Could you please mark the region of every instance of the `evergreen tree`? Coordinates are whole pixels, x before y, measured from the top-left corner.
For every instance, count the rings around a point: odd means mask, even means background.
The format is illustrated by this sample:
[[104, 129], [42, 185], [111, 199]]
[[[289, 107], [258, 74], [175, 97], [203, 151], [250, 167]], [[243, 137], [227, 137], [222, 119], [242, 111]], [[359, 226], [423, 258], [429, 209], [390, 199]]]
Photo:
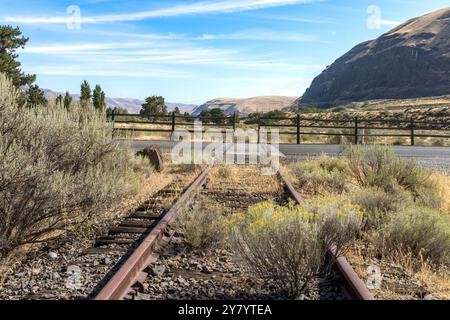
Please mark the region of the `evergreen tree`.
[[[148, 116], [153, 115], [167, 115], [168, 111], [167, 112], [167, 107], [165, 104], [165, 99], [161, 96], [153, 96], [146, 98], [145, 102], [142, 106], [142, 109], [140, 110], [140, 114]], [[154, 117], [152, 118], [156, 118], [158, 117]]]
[[224, 122], [225, 114], [223, 110], [219, 108], [215, 108], [210, 110], [210, 116], [213, 118], [212, 121], [217, 124], [220, 124]]
[[69, 109], [70, 109], [72, 102], [73, 99], [72, 98], [70, 94], [68, 93], [70, 92], [66, 92], [64, 97], [64, 101], [63, 102], [64, 108]]
[[104, 91], [102, 91], [100, 97], [101, 104], [101, 108], [103, 111], [106, 107], [106, 96]]
[[62, 107], [63, 105], [63, 96], [60, 94], [59, 94], [56, 99], [56, 104], [58, 107]]
[[181, 111], [180, 111], [179, 107], [175, 107], [174, 112], [174, 113], [176, 116], [180, 116], [181, 115]]
[[206, 122], [212, 122], [218, 124], [220, 124], [224, 122], [225, 114], [223, 110], [219, 108], [213, 108], [215, 109], [207, 110], [207, 109], [202, 111], [199, 116], [201, 121]]
[[105, 94], [102, 90], [100, 85], [96, 85], [95, 89], [94, 89], [92, 97], [93, 101], [94, 108], [95, 108], [98, 110], [104, 110], [106, 106], [105, 95]]
[[211, 117], [211, 115], [210, 110], [206, 109], [204, 111], [203, 109], [199, 115], [199, 119], [203, 122], [208, 122], [210, 117]]
[[194, 120], [194, 119], [189, 112], [186, 112], [182, 115], [184, 116], [184, 120], [187, 122], [193, 122]]
[[29, 39], [22, 36], [20, 29], [18, 27], [14, 28], [10, 26], [0, 26], [0, 72], [6, 74], [7, 77], [10, 78], [14, 85], [18, 87], [26, 85], [30, 85], [35, 81], [36, 77], [35, 75], [25, 75], [20, 69], [21, 63], [16, 60], [18, 56], [16, 50], [25, 46]]
[[27, 103], [31, 106], [36, 106], [45, 105], [48, 103], [47, 99], [46, 99], [43, 91], [37, 85], [34, 85], [30, 86], [27, 92]]
[[86, 103], [90, 101], [92, 97], [91, 93], [91, 89], [89, 84], [85, 79], [81, 86], [81, 93], [80, 100], [82, 103]]

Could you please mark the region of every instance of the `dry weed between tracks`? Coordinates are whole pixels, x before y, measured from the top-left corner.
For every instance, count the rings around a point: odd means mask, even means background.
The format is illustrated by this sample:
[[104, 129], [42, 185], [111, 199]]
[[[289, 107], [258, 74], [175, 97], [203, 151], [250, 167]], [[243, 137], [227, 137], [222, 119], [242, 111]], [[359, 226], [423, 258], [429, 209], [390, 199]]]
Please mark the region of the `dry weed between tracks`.
[[[288, 168], [289, 173], [294, 179], [296, 185], [300, 190], [305, 187], [307, 196], [318, 194], [329, 195], [338, 194], [347, 198], [353, 203], [359, 205], [364, 211], [362, 240], [365, 254], [374, 257], [378, 264], [384, 266], [393, 263], [404, 272], [413, 270], [418, 275], [427, 274], [428, 278], [441, 279], [436, 282], [426, 281], [428, 291], [439, 294], [441, 286], [450, 289], [448, 281], [439, 275], [448, 272], [450, 264], [450, 221], [448, 200], [450, 196], [449, 191], [449, 177], [423, 168], [414, 162], [400, 159], [388, 147], [352, 148], [348, 157], [332, 158], [327, 157], [291, 164]], [[394, 298], [392, 291], [395, 286], [388, 286], [389, 282], [401, 281], [401, 273], [392, 279], [387, 267], [385, 267], [384, 291], [378, 292], [378, 297]], [[406, 298], [405, 290], [397, 288], [397, 299]], [[367, 279], [371, 275], [364, 269], [360, 269], [360, 276]], [[356, 259], [351, 260], [358, 265], [364, 265]], [[412, 294], [410, 298], [424, 297]], [[305, 176], [312, 177], [307, 180]], [[435, 274], [434, 278], [429, 275]]]
[[228, 185], [233, 185], [234, 189], [238, 189], [248, 193], [269, 193], [280, 194], [281, 190], [280, 184], [276, 175], [270, 175], [262, 176], [260, 173], [260, 166], [254, 165], [255, 166], [223, 165], [218, 165], [212, 169], [209, 180], [216, 189], [220, 189], [221, 188], [226, 189]]
[[178, 216], [174, 224], [174, 228], [183, 235], [186, 242], [191, 248], [198, 249], [219, 248], [224, 244], [226, 236], [226, 226], [225, 207], [218, 203], [210, 200], [203, 196], [200, 196], [191, 207], [184, 209]]

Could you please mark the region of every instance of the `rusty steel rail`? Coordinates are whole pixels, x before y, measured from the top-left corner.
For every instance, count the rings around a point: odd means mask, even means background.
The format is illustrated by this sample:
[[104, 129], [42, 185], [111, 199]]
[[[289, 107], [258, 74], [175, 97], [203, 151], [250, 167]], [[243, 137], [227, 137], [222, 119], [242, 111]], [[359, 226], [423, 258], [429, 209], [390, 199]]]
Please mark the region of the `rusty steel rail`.
[[173, 218], [176, 216], [185, 203], [195, 195], [195, 189], [205, 183], [208, 174], [212, 166], [207, 166], [181, 196], [158, 223], [150, 232], [139, 246], [95, 297], [94, 300], [121, 300], [126, 296], [130, 289], [137, 281], [141, 272], [146, 268], [151, 258], [156, 244], [163, 235], [164, 231]]
[[[369, 290], [363, 281], [361, 280], [347, 260], [344, 256], [341, 256], [336, 259], [336, 264], [337, 268], [345, 280], [344, 284], [349, 294], [353, 299], [358, 300], [375, 300], [374, 296]], [[293, 186], [286, 177], [280, 170], [279, 175], [281, 179], [285, 185], [288, 191], [297, 203], [301, 206], [302, 201], [300, 196]], [[333, 247], [329, 248], [330, 253], [334, 256], [336, 255], [336, 249]]]

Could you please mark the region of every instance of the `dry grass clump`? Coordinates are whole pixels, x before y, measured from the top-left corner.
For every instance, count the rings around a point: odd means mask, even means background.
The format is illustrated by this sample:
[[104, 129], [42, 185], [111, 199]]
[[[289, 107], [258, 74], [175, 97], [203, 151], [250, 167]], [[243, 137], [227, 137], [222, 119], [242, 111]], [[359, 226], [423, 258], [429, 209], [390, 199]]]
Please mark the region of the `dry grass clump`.
[[307, 204], [305, 208], [298, 206], [285, 207], [266, 202], [250, 207], [246, 214], [236, 214], [230, 221], [230, 235], [232, 246], [236, 254], [240, 257], [248, 271], [258, 277], [269, 278], [284, 292], [291, 298], [296, 298], [305, 291], [311, 279], [330, 267], [334, 259], [327, 259], [327, 252], [329, 244], [335, 244], [338, 249], [338, 254], [342, 254], [359, 230], [361, 219], [358, 208], [350, 204], [328, 199], [318, 199]]
[[106, 122], [104, 114], [100, 114], [93, 108], [73, 108], [69, 111], [62, 108], [39, 106], [35, 108], [28, 108], [21, 104], [20, 93], [5, 76], [0, 74], [0, 253], [6, 253], [18, 245], [38, 242], [49, 236], [64, 230], [70, 225], [83, 222], [139, 187], [142, 175], [132, 168], [143, 167], [129, 149], [117, 149], [112, 138], [112, 126]]
[[229, 178], [232, 174], [232, 168], [231, 170], [230, 165], [224, 164], [225, 165], [220, 165], [217, 170], [217, 174], [222, 178], [225, 179]]
[[345, 158], [323, 156], [321, 158], [312, 160], [299, 162], [295, 164], [291, 171], [293, 175], [296, 179], [301, 189], [307, 192], [316, 194], [333, 193], [342, 193], [349, 190], [350, 185], [349, 185], [347, 177], [349, 168], [348, 169], [348, 164]]
[[175, 221], [174, 226], [179, 233], [183, 234], [186, 243], [195, 249], [206, 249], [216, 247], [223, 244], [226, 234], [226, 227], [225, 208], [221, 205], [204, 197], [198, 197], [195, 201], [192, 207], [182, 211]]
[[[254, 165], [225, 165], [223, 166], [217, 166], [213, 168], [209, 176], [210, 185], [213, 185], [219, 189], [223, 187], [226, 188], [231, 184], [245, 192], [252, 193], [275, 193], [273, 194], [281, 193], [281, 186], [276, 175], [261, 175], [261, 170], [262, 166]], [[222, 177], [225, 173], [226, 178]]]
[[437, 191], [443, 201], [442, 201], [441, 205], [441, 209], [443, 212], [450, 213], [450, 176], [447, 175], [442, 173], [435, 172], [433, 173], [432, 173], [429, 179], [431, 185], [433, 185]]

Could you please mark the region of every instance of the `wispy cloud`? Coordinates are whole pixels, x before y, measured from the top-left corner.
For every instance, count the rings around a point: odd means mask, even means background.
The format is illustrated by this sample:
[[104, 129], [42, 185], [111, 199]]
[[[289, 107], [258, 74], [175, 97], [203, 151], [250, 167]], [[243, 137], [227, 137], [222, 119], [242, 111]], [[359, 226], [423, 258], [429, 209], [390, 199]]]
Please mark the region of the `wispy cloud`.
[[113, 49], [122, 49], [139, 48], [147, 45], [151, 45], [153, 43], [131, 42], [119, 42], [115, 43], [83, 43], [61, 44], [51, 44], [47, 45], [33, 46], [25, 47], [21, 52], [26, 53], [43, 54], [50, 55], [75, 54], [92, 53], [98, 51], [105, 51]]
[[337, 22], [333, 20], [328, 18], [313, 18], [295, 17], [286, 15], [266, 14], [253, 14], [250, 16], [260, 19], [275, 21], [288, 22], [298, 23], [319, 24], [334, 24]]
[[133, 68], [136, 64], [153, 65], [220, 66], [242, 69], [252, 69], [261, 70], [265, 69], [282, 70], [314, 71], [323, 69], [324, 65], [314, 65], [286, 62], [282, 59], [277, 58], [275, 53], [255, 54], [246, 53], [235, 49], [217, 48], [175, 41], [175, 43], [157, 42], [84, 43], [60, 44], [50, 44], [38, 46], [31, 46], [23, 49], [22, 53], [28, 54], [54, 56], [65, 57], [83, 63], [109, 64], [109, 68], [116, 69], [116, 64], [122, 65], [126, 64]]
[[[110, 23], [117, 22], [136, 21], [162, 17], [171, 17], [189, 15], [215, 13], [231, 13], [281, 6], [312, 3], [317, 2], [321, 2], [324, 0], [228, 0], [226, 1], [223, 0], [219, 1], [204, 1], [158, 9], [131, 13], [90, 16], [81, 16], [79, 22], [87, 24], [92, 23]], [[11, 23], [34, 24], [64, 24], [68, 22], [69, 18], [65, 16], [53, 17], [37, 17], [15, 16], [6, 16], [3, 20]]]
[[295, 32], [289, 32], [277, 31], [258, 29], [254, 29], [250, 30], [245, 30], [233, 33], [227, 34], [205, 34], [195, 39], [200, 40], [236, 40], [259, 41], [273, 41], [296, 42], [305, 42], [316, 41], [317, 37], [313, 35], [304, 34]]
[[187, 79], [192, 77], [191, 73], [185, 71], [158, 67], [148, 67], [136, 66], [135, 68], [131, 68], [128, 66], [119, 66], [106, 63], [96, 63], [91, 64], [86, 64], [82, 65], [78, 64], [69, 65], [51, 64], [28, 67], [27, 71], [30, 72], [41, 75], [62, 76], [87, 76], [110, 77], [121, 77], [144, 78], [171, 79]]
[[83, 30], [83, 34], [87, 34], [104, 36], [113, 37], [134, 38], [138, 39], [161, 40], [171, 40], [180, 39], [184, 38], [184, 35], [176, 33], [161, 34], [149, 33], [135, 33], [125, 32], [105, 31], [101, 31]]

